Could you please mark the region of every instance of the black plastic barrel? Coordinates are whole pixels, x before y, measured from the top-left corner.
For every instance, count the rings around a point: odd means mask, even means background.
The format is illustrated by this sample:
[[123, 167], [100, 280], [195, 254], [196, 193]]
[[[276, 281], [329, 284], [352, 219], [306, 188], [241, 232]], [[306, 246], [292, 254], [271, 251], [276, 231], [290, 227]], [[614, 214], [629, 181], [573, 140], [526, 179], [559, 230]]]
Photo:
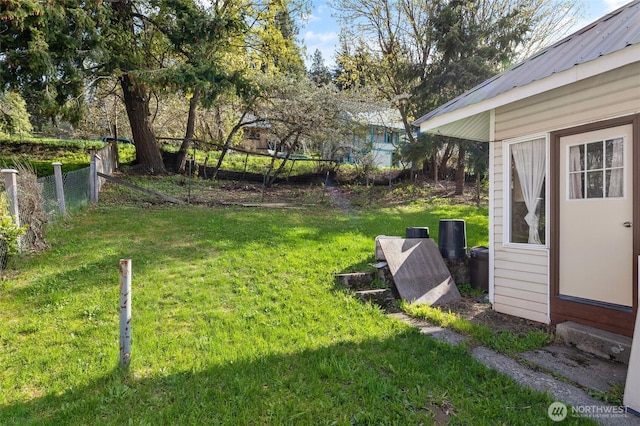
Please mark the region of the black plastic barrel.
[[467, 257], [466, 248], [466, 226], [464, 220], [440, 220], [439, 225], [438, 243], [440, 252], [443, 258], [448, 259], [463, 259]]
[[429, 228], [427, 227], [407, 227], [406, 230], [406, 238], [429, 238]]
[[486, 292], [488, 291], [489, 272], [489, 248], [484, 246], [478, 246], [472, 248], [470, 252], [470, 263], [469, 267], [470, 279], [470, 284], [472, 288], [482, 290]]

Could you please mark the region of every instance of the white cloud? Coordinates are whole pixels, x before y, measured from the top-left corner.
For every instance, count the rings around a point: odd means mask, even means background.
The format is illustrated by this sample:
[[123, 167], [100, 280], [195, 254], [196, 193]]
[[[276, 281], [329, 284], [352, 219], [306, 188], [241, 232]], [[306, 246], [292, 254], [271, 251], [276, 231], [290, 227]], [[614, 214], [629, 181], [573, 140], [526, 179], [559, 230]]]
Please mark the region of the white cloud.
[[325, 62], [329, 67], [333, 67], [335, 65], [334, 61], [335, 47], [338, 42], [338, 33], [333, 31], [325, 32], [306, 31], [303, 37], [304, 44], [306, 45], [307, 51], [307, 66], [310, 66], [310, 61], [314, 52], [318, 49], [322, 54], [323, 58]]
[[327, 10], [333, 10], [325, 3], [321, 4], [317, 7], [318, 14], [325, 14], [323, 13]]
[[629, 2], [629, 0], [604, 0], [605, 8], [606, 8], [606, 12], [610, 12], [619, 8], [623, 6]]
[[304, 39], [306, 43], [310, 43], [323, 44], [330, 43], [338, 40], [338, 34], [335, 32], [317, 33], [313, 31], [307, 31], [304, 35]]
[[582, 7], [583, 16], [574, 23], [570, 29], [569, 33], [576, 31], [584, 27], [601, 18], [607, 14], [623, 6], [629, 2], [629, 0], [583, 0]]

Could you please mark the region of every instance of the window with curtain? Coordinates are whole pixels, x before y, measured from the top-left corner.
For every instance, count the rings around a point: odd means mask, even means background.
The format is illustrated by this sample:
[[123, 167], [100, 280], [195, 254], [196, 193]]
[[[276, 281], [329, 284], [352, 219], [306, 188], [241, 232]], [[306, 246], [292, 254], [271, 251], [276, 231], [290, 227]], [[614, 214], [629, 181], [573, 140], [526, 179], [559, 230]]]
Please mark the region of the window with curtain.
[[624, 196], [624, 144], [622, 138], [617, 138], [569, 146], [569, 199], [619, 198]]
[[537, 245], [545, 245], [545, 240], [546, 182], [546, 138], [538, 138], [530, 140], [509, 144], [510, 174], [510, 242]]

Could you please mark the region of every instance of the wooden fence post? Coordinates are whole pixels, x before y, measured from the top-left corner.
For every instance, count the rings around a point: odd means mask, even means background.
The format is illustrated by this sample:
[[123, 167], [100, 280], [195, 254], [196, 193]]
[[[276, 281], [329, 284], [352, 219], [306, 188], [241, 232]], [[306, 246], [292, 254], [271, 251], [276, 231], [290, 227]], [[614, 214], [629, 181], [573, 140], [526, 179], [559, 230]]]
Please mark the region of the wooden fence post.
[[90, 174], [89, 178], [90, 190], [90, 197], [91, 203], [96, 203], [98, 200], [98, 195], [99, 189], [97, 171], [98, 173], [97, 164], [97, 156], [96, 152], [93, 148], [90, 152], [91, 159], [90, 160]]
[[58, 204], [60, 212], [63, 216], [67, 214], [65, 200], [64, 189], [63, 178], [61, 170], [61, 163], [59, 162], [52, 163], [54, 169], [54, 173], [56, 188], [56, 193], [58, 201]]
[[18, 171], [14, 169], [1, 169], [0, 173], [4, 174], [5, 184], [5, 188], [9, 201], [9, 213], [13, 216], [16, 226], [20, 227], [19, 209], [18, 202], [18, 194], [17, 177]]
[[131, 259], [121, 259], [120, 262], [120, 345], [120, 365], [124, 367], [128, 367], [131, 356], [131, 342], [132, 338], [131, 325], [131, 279], [132, 275], [131, 266]]

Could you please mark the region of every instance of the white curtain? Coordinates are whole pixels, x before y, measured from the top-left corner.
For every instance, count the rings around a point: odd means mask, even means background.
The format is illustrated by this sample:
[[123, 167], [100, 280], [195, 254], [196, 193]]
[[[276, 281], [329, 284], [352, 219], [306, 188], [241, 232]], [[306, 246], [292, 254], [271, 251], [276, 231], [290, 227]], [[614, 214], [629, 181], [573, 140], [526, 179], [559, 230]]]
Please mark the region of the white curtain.
[[612, 144], [611, 172], [608, 184], [607, 197], [623, 197], [623, 173], [624, 169], [623, 156], [623, 138], [608, 141]]
[[542, 244], [539, 235], [539, 216], [537, 212], [537, 208], [544, 182], [545, 176], [545, 159], [546, 155], [545, 144], [545, 139], [539, 139], [530, 141], [518, 143], [511, 145], [512, 154], [526, 206], [528, 211], [525, 220], [529, 228], [529, 235], [528, 242], [531, 244]]
[[582, 154], [580, 148], [584, 145], [579, 145], [570, 147], [569, 162], [570, 160], [569, 169], [569, 199], [583, 199], [583, 185], [582, 187], [583, 170], [581, 162]]

